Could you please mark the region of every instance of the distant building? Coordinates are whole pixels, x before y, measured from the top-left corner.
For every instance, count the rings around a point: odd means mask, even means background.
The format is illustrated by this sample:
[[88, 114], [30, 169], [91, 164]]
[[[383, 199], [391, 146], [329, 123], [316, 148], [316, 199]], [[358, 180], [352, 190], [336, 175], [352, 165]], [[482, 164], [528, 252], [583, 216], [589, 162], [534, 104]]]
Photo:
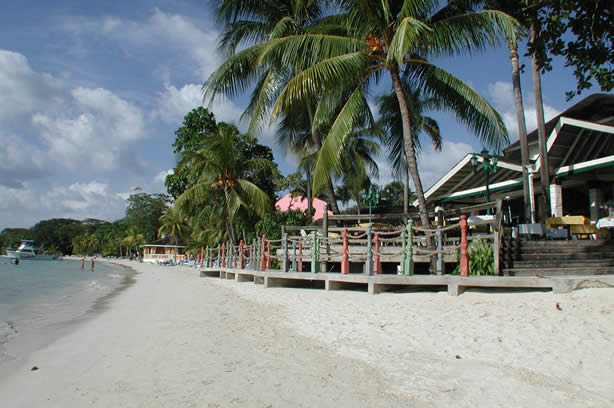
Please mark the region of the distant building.
[[143, 262], [156, 263], [167, 263], [171, 260], [174, 262], [185, 260], [185, 244], [179, 240], [168, 237], [163, 238], [141, 246], [143, 255]]

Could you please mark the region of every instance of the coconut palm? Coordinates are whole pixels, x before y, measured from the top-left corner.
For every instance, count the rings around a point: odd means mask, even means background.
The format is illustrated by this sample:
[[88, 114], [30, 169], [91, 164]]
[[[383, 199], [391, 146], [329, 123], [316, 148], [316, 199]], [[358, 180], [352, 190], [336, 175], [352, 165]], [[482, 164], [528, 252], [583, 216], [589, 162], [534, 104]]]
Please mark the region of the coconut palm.
[[202, 212], [214, 212], [218, 220], [223, 220], [222, 236], [230, 238], [234, 242], [238, 241], [234, 225], [234, 219], [241, 208], [261, 216], [271, 207], [270, 197], [256, 185], [243, 177], [250, 171], [257, 169], [273, 169], [274, 165], [271, 161], [261, 158], [244, 159], [237, 147], [239, 132], [233, 125], [220, 124], [217, 135], [211, 138], [207, 146], [195, 152], [187, 152], [179, 167], [189, 173], [190, 178], [197, 182], [177, 198], [176, 207], [187, 214], [192, 214], [196, 222], [209, 216]]
[[169, 237], [176, 242], [181, 241], [186, 242], [191, 233], [191, 230], [186, 218], [177, 207], [170, 207], [165, 214], [160, 217], [161, 226], [158, 230], [158, 237], [168, 236]]
[[[322, 14], [322, 0], [284, 0], [277, 2], [263, 2], [224, 0], [217, 7], [218, 19], [224, 26], [220, 46], [231, 54], [227, 61], [210, 76], [203, 86], [204, 96], [212, 102], [216, 94], [221, 93], [231, 97], [254, 86], [250, 101], [243, 115], [251, 117], [250, 132], [259, 127], [269, 115], [271, 107], [285, 84], [295, 73], [305, 69], [306, 65], [293, 64], [289, 61], [283, 61], [271, 53], [264, 59], [260, 58], [267, 49], [266, 44], [269, 39], [300, 34], [310, 29]], [[321, 148], [325, 136], [314, 122], [320, 95], [307, 95], [292, 106], [287, 107], [280, 118], [288, 118], [294, 128], [310, 136], [309, 145], [313, 145], [317, 151]], [[325, 188], [329, 203], [334, 212], [339, 213], [331, 178], [327, 176]], [[247, 46], [244, 50], [236, 53], [237, 45]]]
[[134, 247], [134, 252], [139, 256], [139, 246], [140, 246], [146, 243], [145, 239], [143, 234], [139, 232], [139, 229], [135, 226], [131, 226], [125, 231], [125, 235], [122, 241], [127, 247], [130, 255]]
[[[388, 74], [400, 107], [403, 129], [403, 136], [409, 169], [415, 188], [423, 224], [429, 224], [425, 198], [417, 166], [410, 114], [400, 77], [405, 72], [421, 87], [427, 96], [439, 95], [457, 118], [470, 127], [484, 144], [497, 148], [509, 140], [503, 122], [492, 106], [464, 82], [426, 59], [477, 51], [497, 42], [501, 36], [512, 37], [516, 21], [502, 12], [490, 11], [456, 14], [447, 9], [438, 10], [438, 0], [383, 1], [375, 3], [365, 0], [340, 0], [340, 6], [345, 13], [337, 18], [340, 27], [333, 33], [309, 33], [272, 39], [267, 42], [267, 53], [280, 55], [280, 59], [300, 66], [310, 62], [309, 67], [297, 73], [282, 90], [272, 110], [273, 120], [290, 105], [309, 95], [321, 95], [327, 90], [349, 85], [360, 79], [334, 120], [315, 166], [314, 185], [321, 188], [327, 173], [324, 169], [341, 167], [341, 156], [345, 154], [349, 133], [370, 115], [364, 90]], [[341, 35], [344, 28], [348, 35]]]
[[[403, 180], [404, 191], [403, 196], [403, 209], [406, 214], [409, 209], [409, 175], [407, 157], [403, 135], [403, 125], [398, 101], [395, 93], [388, 93], [377, 98], [380, 117], [378, 125], [383, 131], [382, 141], [389, 151], [389, 158], [393, 165], [394, 176]], [[421, 150], [420, 136], [424, 135], [428, 136], [436, 150], [441, 150], [442, 142], [439, 126], [435, 119], [425, 116], [426, 111], [439, 109], [444, 105], [436, 96], [424, 97], [421, 90], [411, 85], [407, 78], [403, 78], [401, 82], [411, 117], [412, 135], [416, 152]]]

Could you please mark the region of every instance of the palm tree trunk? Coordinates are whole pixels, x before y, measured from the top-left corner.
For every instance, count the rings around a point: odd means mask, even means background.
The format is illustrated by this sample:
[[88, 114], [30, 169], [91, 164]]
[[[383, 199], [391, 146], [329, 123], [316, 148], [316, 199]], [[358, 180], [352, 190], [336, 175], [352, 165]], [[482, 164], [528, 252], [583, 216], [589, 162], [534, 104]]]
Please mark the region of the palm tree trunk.
[[403, 173], [404, 181], [404, 196], [403, 198], [404, 202], [403, 206], [405, 215], [409, 212], [409, 171], [407, 161], [407, 155], [405, 155], [404, 174]]
[[[550, 215], [549, 178], [549, 166], [547, 153], [545, 123], [543, 108], [543, 104], [540, 73], [539, 72], [536, 53], [531, 55], [531, 64], [533, 88], [535, 100], [537, 120], [538, 135], [540, 158], [540, 182], [542, 197], [544, 222]], [[535, 23], [532, 22], [530, 28], [530, 41], [535, 44], [537, 37]]]
[[[430, 223], [422, 185], [419, 174], [411, 130], [411, 126], [408, 106], [406, 100], [402, 87], [398, 71], [394, 69], [390, 69], [390, 73], [392, 81], [392, 85], [398, 100], [402, 119], [405, 150], [407, 166], [411, 175], [417, 197], [422, 226], [426, 228], [430, 228]], [[434, 245], [430, 235], [427, 239], [427, 247], [430, 251], [434, 249]], [[431, 264], [432, 272], [435, 273], [435, 264], [436, 260], [434, 256], [431, 259]]]
[[307, 179], [307, 189], [308, 209], [308, 213], [310, 217], [313, 217], [314, 212], [313, 211], [313, 202], [311, 184], [311, 169], [307, 167], [306, 171]]
[[530, 222], [532, 218], [530, 200], [529, 180], [527, 167], [529, 163], [528, 158], [528, 144], [523, 102], [522, 97], [517, 46], [517, 44], [509, 45], [510, 51], [510, 59], [512, 67], [512, 76], [514, 96], [519, 136], [522, 168], [523, 192], [523, 200], [524, 216], [525, 222]]
[[[335, 214], [340, 214], [336, 199], [334, 192], [334, 188], [331, 177], [329, 175], [328, 178], [326, 188], [326, 193], [329, 198], [332, 209]], [[318, 131], [312, 131], [312, 136], [318, 150], [319, 152], [322, 147], [322, 141]], [[308, 115], [309, 115], [310, 125], [313, 126], [314, 113], [312, 107], [310, 103], [306, 103]]]

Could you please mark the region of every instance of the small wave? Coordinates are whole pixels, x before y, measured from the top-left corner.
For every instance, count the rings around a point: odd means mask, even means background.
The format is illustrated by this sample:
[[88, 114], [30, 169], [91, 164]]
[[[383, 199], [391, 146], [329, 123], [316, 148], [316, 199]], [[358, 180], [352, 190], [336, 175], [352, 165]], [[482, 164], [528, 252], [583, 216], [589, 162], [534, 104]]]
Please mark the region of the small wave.
[[94, 280], [96, 281], [91, 281], [87, 286], [87, 288], [91, 290], [107, 292], [112, 290], [113, 289], [109, 286], [104, 284], [104, 283]]
[[0, 321], [0, 344], [3, 344], [7, 342], [16, 336], [18, 333], [17, 329], [15, 327], [12, 322], [8, 321]]

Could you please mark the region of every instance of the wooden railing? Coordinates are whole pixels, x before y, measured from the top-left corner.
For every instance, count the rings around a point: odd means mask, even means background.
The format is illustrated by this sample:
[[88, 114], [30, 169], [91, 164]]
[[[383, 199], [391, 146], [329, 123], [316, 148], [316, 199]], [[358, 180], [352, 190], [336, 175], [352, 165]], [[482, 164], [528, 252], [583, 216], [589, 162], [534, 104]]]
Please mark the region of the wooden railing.
[[[206, 267], [222, 267], [259, 270], [270, 270], [274, 259], [282, 271], [302, 272], [305, 263], [310, 263], [310, 272], [328, 271], [328, 263], [341, 263], [341, 274], [348, 274], [351, 262], [365, 264], [364, 273], [369, 275], [382, 273], [382, 262], [398, 262], [404, 275], [413, 275], [415, 260], [427, 261], [436, 258], [436, 274], [445, 274], [445, 257], [456, 259], [459, 250], [461, 276], [468, 276], [468, 256], [467, 249], [470, 241], [474, 239], [487, 239], [493, 243], [495, 276], [499, 274], [499, 250], [503, 233], [502, 222], [502, 201], [494, 202], [468, 208], [471, 212], [495, 207], [496, 213], [495, 218], [468, 223], [466, 213], [459, 216], [457, 222], [433, 227], [416, 226], [410, 217], [405, 225], [394, 227], [373, 227], [372, 223], [364, 227], [329, 227], [326, 221], [322, 227], [305, 226], [301, 227], [291, 227], [287, 226], [282, 229], [282, 238], [277, 240], [269, 240], [264, 235], [254, 240], [251, 245], [245, 245], [242, 241], [236, 246], [229, 242], [221, 244], [214, 248], [207, 248], [204, 252], [204, 263]], [[470, 226], [478, 227], [483, 225], [488, 226], [489, 232], [478, 236], [470, 236], [469, 231]], [[436, 241], [436, 249], [427, 250], [427, 241], [430, 237]], [[457, 236], [448, 236], [454, 231], [459, 231]], [[299, 231], [301, 235], [289, 235]]]

